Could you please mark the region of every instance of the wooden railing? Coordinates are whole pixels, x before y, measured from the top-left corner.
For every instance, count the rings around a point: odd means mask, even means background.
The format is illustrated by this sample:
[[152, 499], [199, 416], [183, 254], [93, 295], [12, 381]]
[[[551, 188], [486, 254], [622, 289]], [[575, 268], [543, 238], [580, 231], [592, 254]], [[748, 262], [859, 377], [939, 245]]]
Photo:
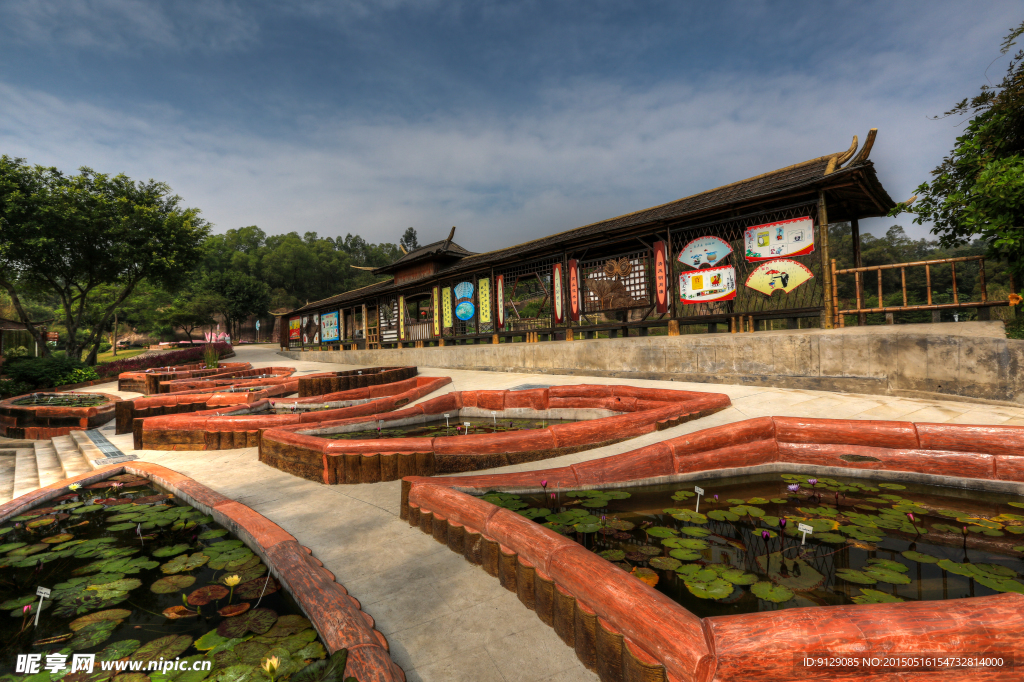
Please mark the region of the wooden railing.
[[[875, 313], [889, 313], [924, 310], [937, 310], [967, 308], [986, 308], [1011, 305], [1009, 301], [989, 301], [986, 286], [984, 262], [984, 256], [967, 256], [953, 258], [852, 268], [837, 270], [835, 258], [831, 261], [833, 289], [832, 293], [836, 327], [845, 327], [845, 315]], [[981, 293], [981, 301], [960, 301], [956, 276], [956, 264], [970, 261], [979, 261], [979, 282]], [[952, 303], [933, 303], [931, 266], [950, 264], [952, 271]], [[906, 277], [907, 267], [925, 267], [927, 304], [911, 305], [908, 300]], [[900, 269], [903, 301], [903, 306], [885, 306], [883, 294], [883, 271]], [[856, 286], [856, 309], [839, 309], [837, 275], [855, 274]], [[872, 271], [877, 271], [878, 306], [864, 309], [862, 292], [863, 288], [862, 275]]]

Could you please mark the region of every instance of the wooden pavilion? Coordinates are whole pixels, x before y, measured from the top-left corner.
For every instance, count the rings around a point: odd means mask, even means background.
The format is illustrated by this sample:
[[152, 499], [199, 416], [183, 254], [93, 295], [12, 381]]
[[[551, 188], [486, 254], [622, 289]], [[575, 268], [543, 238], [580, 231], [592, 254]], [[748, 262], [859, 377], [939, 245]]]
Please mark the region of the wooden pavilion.
[[373, 273], [390, 279], [308, 304], [283, 315], [279, 340], [282, 348], [377, 348], [589, 338], [624, 335], [679, 334], [681, 326], [719, 331], [719, 324], [732, 331], [754, 330], [766, 320], [783, 319], [789, 326], [832, 326], [834, 320], [827, 223], [849, 221], [856, 227], [860, 218], [884, 216], [895, 205], [879, 181], [869, 156], [876, 132], [873, 128], [859, 152], [856, 136], [850, 148], [660, 205], [486, 253], [473, 253], [454, 242], [454, 227], [448, 238], [416, 249]]

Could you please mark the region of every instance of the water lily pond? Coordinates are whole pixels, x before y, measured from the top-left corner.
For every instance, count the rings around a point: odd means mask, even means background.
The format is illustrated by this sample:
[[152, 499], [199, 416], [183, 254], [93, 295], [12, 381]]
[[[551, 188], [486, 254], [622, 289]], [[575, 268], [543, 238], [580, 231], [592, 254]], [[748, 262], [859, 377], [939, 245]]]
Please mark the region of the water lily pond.
[[[75, 682], [102, 682], [114, 673], [92, 675], [43, 672], [34, 675], [14, 674], [18, 654], [43, 654], [65, 654], [69, 667], [73, 654], [96, 653], [96, 661], [176, 659], [211, 662], [211, 670], [120, 675], [121, 682], [230, 682], [271, 680], [259, 664], [275, 655], [281, 664], [273, 679], [311, 682], [317, 669], [327, 666], [325, 650], [313, 627], [255, 554], [202, 512], [184, 504], [145, 479], [126, 474], [79, 489], [0, 525], [0, 682], [50, 682], [59, 678]], [[40, 586], [53, 590], [39, 612], [39, 626], [33, 625], [40, 602], [35, 590]]]
[[[699, 509], [694, 486], [650, 486], [602, 491], [554, 491], [533, 495], [485, 493], [484, 500], [515, 511], [584, 545], [670, 597], [701, 617], [762, 611], [796, 607], [952, 599], [1009, 592], [1024, 593], [1024, 498], [1006, 494], [857, 479], [812, 478], [805, 474], [774, 474], [703, 481]], [[811, 528], [804, 542], [800, 526]]]
[[505, 419], [477, 417], [453, 417], [447, 422], [443, 420], [411, 425], [321, 435], [325, 438], [345, 440], [382, 439], [389, 438], [425, 438], [496, 433], [547, 428], [555, 424], [573, 423], [577, 420], [541, 419]]
[[69, 393], [35, 393], [12, 401], [12, 405], [26, 406], [73, 407], [92, 407], [106, 404], [110, 401], [102, 395]]

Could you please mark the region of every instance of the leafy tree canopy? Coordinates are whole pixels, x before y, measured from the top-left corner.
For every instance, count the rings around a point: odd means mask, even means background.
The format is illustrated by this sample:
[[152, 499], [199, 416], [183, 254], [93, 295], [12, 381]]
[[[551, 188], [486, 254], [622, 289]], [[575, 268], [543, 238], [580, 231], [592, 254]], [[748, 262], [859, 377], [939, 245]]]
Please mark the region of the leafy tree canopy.
[[[1006, 75], [997, 85], [982, 85], [979, 95], [961, 101], [944, 116], [971, 116], [964, 134], [958, 138], [952, 151], [932, 173], [933, 179], [918, 186], [916, 201], [897, 204], [890, 215], [908, 212], [916, 215], [914, 222], [920, 224], [930, 220], [943, 248], [964, 245], [979, 237], [987, 244], [989, 255], [1007, 261], [1018, 282], [1024, 281], [1024, 51], [1017, 51], [1011, 59]], [[1007, 36], [1001, 47], [1001, 54], [1008, 54], [1024, 31], [1023, 23]]]

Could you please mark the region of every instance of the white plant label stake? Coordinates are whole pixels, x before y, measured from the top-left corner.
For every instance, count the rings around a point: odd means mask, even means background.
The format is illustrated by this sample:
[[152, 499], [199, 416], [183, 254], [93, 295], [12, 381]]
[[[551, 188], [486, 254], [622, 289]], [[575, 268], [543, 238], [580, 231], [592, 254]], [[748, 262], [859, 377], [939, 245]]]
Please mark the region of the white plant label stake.
[[470, 422], [464, 422], [464, 425], [466, 429], [466, 434], [464, 435], [468, 435], [469, 434], [470, 424], [471, 426]]
[[695, 486], [694, 490], [697, 495], [696, 507], [695, 512], [699, 514], [699, 508], [700, 498], [704, 493], [704, 489], [700, 487]]
[[446, 420], [446, 429], [448, 429], [450, 425], [449, 426], [449, 421], [450, 413], [445, 413], [444, 416]]
[[813, 533], [813, 528], [810, 526], [802, 523], [798, 523], [798, 531], [802, 533], [802, 539], [801, 546], [805, 545], [806, 539], [807, 534]]
[[491, 411], [492, 419], [493, 422], [496, 427], [496, 411]]
[[51, 593], [51, 589], [39, 586], [41, 587], [37, 587], [37, 595], [40, 596], [40, 600], [35, 619], [35, 626], [38, 627], [39, 618], [42, 608], [44, 599], [49, 598]]

